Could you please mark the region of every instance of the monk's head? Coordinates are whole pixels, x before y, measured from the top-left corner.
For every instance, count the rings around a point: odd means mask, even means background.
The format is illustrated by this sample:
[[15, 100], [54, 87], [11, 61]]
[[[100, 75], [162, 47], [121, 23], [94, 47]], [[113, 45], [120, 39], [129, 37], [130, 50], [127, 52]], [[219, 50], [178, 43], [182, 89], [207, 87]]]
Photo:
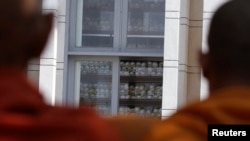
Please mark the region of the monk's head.
[[204, 76], [209, 80], [210, 86], [210, 90], [212, 90], [223, 87], [231, 85], [250, 85], [250, 0], [231, 0], [223, 5], [217, 10], [212, 18], [209, 31], [208, 40], [209, 52], [201, 55], [201, 64], [203, 68]]
[[42, 14], [42, 4], [41, 0], [1, 0], [0, 3], [0, 67], [2, 68], [6, 67], [17, 68], [25, 68], [29, 60], [35, 58], [39, 57], [45, 46], [49, 33], [51, 29], [52, 21], [52, 14]]

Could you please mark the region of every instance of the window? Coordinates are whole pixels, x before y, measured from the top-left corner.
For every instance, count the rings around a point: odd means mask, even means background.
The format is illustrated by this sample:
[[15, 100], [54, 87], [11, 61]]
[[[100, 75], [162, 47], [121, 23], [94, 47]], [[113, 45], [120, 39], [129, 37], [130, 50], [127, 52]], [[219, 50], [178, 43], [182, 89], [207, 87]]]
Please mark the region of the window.
[[[69, 13], [70, 17], [69, 30], [68, 69], [68, 88], [67, 102], [76, 106], [81, 106], [81, 104], [92, 106], [104, 115], [117, 114], [120, 112], [137, 113], [144, 113], [152, 111], [154, 115], [158, 115], [161, 107], [162, 73], [162, 68], [164, 41], [165, 0], [71, 0]], [[124, 93], [124, 91], [129, 91], [130, 87], [137, 87], [137, 92], [144, 91], [144, 94], [142, 93], [135, 95], [135, 93]], [[138, 66], [131, 66], [131, 62]], [[134, 68], [132, 74], [129, 69]], [[152, 62], [155, 67], [149, 66]], [[140, 64], [145, 64], [145, 66], [140, 66]], [[129, 67], [124, 65], [126, 62]]]

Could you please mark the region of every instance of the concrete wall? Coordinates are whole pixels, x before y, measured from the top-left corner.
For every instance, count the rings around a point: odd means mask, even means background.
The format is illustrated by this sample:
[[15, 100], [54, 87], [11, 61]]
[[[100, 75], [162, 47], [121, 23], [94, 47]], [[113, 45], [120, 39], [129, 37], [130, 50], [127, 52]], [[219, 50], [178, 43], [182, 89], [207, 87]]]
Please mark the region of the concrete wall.
[[179, 0], [166, 0], [165, 2], [166, 6], [165, 17], [165, 30], [164, 51], [164, 63], [163, 82], [162, 113], [163, 118], [167, 117], [176, 111], [178, 97], [177, 92], [178, 94], [178, 75], [179, 53], [179, 40], [180, 32], [179, 34], [180, 26], [180, 7], [181, 1]]
[[162, 113], [163, 119], [171, 115], [177, 110], [190, 103], [204, 99], [208, 96], [208, 84], [206, 80], [202, 75], [202, 70], [199, 63], [198, 59], [200, 51], [207, 51], [206, 39], [207, 37], [207, 32], [211, 18], [215, 10], [222, 4], [228, 0], [166, 0], [166, 8], [165, 31], [164, 61], [163, 96]]
[[190, 0], [189, 28], [188, 47], [188, 52], [187, 50], [188, 56], [188, 61], [187, 59], [188, 64], [188, 68], [187, 73], [188, 73], [187, 86], [187, 99], [186, 97], [187, 102], [186, 104], [199, 100], [200, 96], [200, 84], [201, 70], [200, 65], [198, 59], [199, 52], [201, 48], [202, 38], [202, 21], [203, 1], [201, 0]]
[[39, 83], [39, 87], [40, 91], [44, 94], [44, 97], [47, 103], [50, 104], [54, 105], [55, 103], [55, 99], [56, 73], [56, 67], [57, 55], [56, 57], [57, 51], [57, 47], [58, 39], [57, 41], [58, 29], [58, 1], [56, 0], [43, 0], [43, 12], [45, 13], [50, 12], [54, 13], [54, 23], [53, 28], [51, 32], [49, 40], [47, 43], [46, 49], [44, 51], [40, 59], [40, 64]]
[[57, 53], [57, 57], [56, 76], [56, 87], [55, 91], [56, 95], [55, 96], [55, 104], [58, 105], [63, 105], [63, 91], [64, 77], [64, 73], [65, 67], [64, 69], [65, 56], [64, 56], [66, 48], [66, 44], [67, 44], [65, 39], [66, 35], [66, 14], [67, 0], [58, 0], [58, 24], [57, 22], [58, 28], [58, 34], [57, 41], [58, 39]]
[[43, 0], [43, 13], [54, 13], [54, 21], [52, 30], [48, 41], [45, 49], [40, 59], [37, 59], [30, 62], [28, 68], [28, 76], [34, 84], [38, 86], [40, 91], [43, 95], [46, 102], [51, 105], [60, 104], [62, 101], [62, 88], [63, 88], [62, 84], [63, 80], [64, 60], [64, 53], [65, 43], [64, 45], [65, 37], [65, 28], [66, 0]]
[[[202, 14], [203, 6], [202, 8], [203, 1], [199, 0], [167, 0], [166, 3], [166, 12], [165, 29], [164, 68], [163, 95], [162, 116], [167, 117], [174, 113], [177, 109], [181, 108], [187, 104], [194, 101], [198, 100], [200, 95], [200, 67], [197, 60], [198, 50], [200, 49], [202, 40]], [[171, 5], [171, 7], [168, 6]]]

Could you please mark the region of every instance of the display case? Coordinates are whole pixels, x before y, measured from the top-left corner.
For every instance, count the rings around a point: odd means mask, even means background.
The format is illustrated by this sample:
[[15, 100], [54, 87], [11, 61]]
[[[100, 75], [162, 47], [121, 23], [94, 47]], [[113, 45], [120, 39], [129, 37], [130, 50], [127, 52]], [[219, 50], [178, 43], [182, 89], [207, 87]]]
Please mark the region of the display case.
[[72, 27], [75, 27], [76, 39], [76, 48], [87, 48], [116, 49], [116, 51], [126, 52], [131, 50], [136, 51], [148, 50], [162, 52], [164, 44], [165, 4], [165, 0], [78, 0], [71, 3], [77, 7], [77, 11], [75, 14], [77, 15], [76, 24]]
[[100, 113], [103, 115], [109, 115], [111, 112], [111, 107], [112, 87], [112, 61], [107, 61], [87, 60], [88, 61], [84, 60], [85, 61], [81, 61], [77, 62], [77, 68], [80, 76], [78, 80], [81, 83], [76, 83], [81, 86], [76, 90], [80, 93], [79, 96], [79, 106], [88, 106], [95, 109]]
[[77, 35], [77, 47], [87, 47], [91, 48], [96, 47], [111, 48], [113, 47], [114, 33], [114, 0], [78, 0], [78, 10]]
[[126, 39], [124, 39], [126, 42], [126, 47], [129, 49], [133, 48], [136, 49], [163, 49], [164, 37], [164, 22], [165, 4], [165, 0], [128, 0], [127, 16], [127, 20]]
[[162, 85], [163, 63], [160, 58], [136, 58], [131, 57], [127, 58], [122, 58], [120, 62], [120, 75], [119, 98], [119, 107], [118, 112], [121, 114], [126, 114], [130, 115], [133, 114], [143, 116], [161, 116], [162, 91]]
[[67, 100], [77, 106], [87, 105], [94, 108], [103, 115], [109, 115], [124, 114], [129, 115], [134, 114], [142, 116], [161, 116], [162, 96], [163, 60], [164, 42], [165, 0], [70, 0], [71, 9], [70, 14], [69, 57], [68, 76], [69, 84], [68, 93], [74, 92], [74, 96], [68, 96]]
[[[77, 107], [85, 106], [95, 109], [99, 113], [104, 116], [121, 114], [124, 115], [155, 116], [161, 116], [162, 96], [163, 67], [163, 63], [162, 58], [149, 57], [103, 57], [105, 56], [97, 58], [93, 57], [76, 57], [70, 61], [71, 67], [69, 70], [69, 74], [74, 74], [75, 82], [68, 84], [72, 87], [68, 91], [75, 91], [75, 97], [74, 99]], [[72, 77], [72, 75], [69, 75], [69, 81]]]

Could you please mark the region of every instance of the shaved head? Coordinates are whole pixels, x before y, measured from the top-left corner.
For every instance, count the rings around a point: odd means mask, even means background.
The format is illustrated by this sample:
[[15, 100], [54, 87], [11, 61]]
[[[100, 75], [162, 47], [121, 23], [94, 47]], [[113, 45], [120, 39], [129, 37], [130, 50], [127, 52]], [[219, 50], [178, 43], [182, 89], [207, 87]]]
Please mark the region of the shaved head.
[[250, 74], [250, 15], [250, 0], [231, 0], [218, 9], [214, 15], [211, 22], [208, 40], [209, 50], [211, 58], [218, 72], [225, 73], [225, 71], [231, 73], [244, 74], [242, 73]]
[[53, 15], [50, 13], [46, 14], [42, 14], [42, 8], [41, 10], [42, 0], [1, 0], [0, 3], [0, 67], [7, 66], [15, 67], [19, 66], [23, 67], [26, 66], [28, 61], [32, 58], [39, 57], [43, 49], [48, 37], [51, 28]]
[[4, 18], [8, 18], [13, 19], [23, 17], [27, 17], [35, 15], [39, 12], [41, 11], [41, 0], [4, 0], [0, 1], [0, 17]]
[[201, 53], [200, 60], [201, 65], [203, 70], [203, 75], [208, 79], [209, 83], [209, 87], [210, 91], [212, 91], [224, 87], [235, 85], [250, 85], [250, 6], [250, 0], [230, 0], [217, 9], [212, 18], [209, 31], [208, 39], [208, 43], [209, 51], [206, 53]]
[[21, 7], [21, 11], [23, 11], [24, 15], [31, 15], [39, 11], [41, 6], [41, 0], [21, 0], [22, 2]]

